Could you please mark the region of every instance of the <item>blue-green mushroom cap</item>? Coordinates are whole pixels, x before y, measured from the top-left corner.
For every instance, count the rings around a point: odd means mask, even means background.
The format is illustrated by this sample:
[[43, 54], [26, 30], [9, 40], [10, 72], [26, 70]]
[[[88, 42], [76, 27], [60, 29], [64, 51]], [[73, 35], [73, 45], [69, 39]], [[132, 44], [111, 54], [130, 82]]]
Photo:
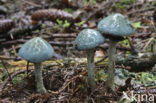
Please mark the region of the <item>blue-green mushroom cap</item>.
[[78, 49], [79, 50], [85, 50], [92, 49], [103, 43], [104, 43], [104, 38], [98, 31], [91, 29], [85, 29], [81, 31], [78, 35], [73, 43], [74, 48]]
[[52, 47], [48, 42], [43, 39], [39, 37], [34, 37], [36, 38], [33, 38], [25, 43], [20, 49], [18, 53], [19, 55], [20, 56], [24, 59], [30, 62], [37, 63], [42, 62], [50, 58], [54, 55], [54, 51]]
[[134, 34], [135, 32], [134, 28], [132, 27], [131, 23], [126, 17], [119, 13], [114, 13], [116, 14], [113, 14], [101, 20], [98, 24], [98, 32], [99, 30], [102, 34], [106, 35], [110, 36], [108, 35], [115, 36], [128, 36]]

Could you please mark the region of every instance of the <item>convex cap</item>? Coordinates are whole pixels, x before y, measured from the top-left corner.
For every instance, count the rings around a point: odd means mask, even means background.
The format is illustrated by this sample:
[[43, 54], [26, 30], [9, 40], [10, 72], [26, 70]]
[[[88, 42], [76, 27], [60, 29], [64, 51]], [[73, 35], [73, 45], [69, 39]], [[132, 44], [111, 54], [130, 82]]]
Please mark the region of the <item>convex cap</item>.
[[116, 14], [113, 14], [101, 20], [98, 24], [98, 30], [102, 33], [104, 33], [104, 35], [117, 36], [126, 36], [134, 34], [135, 31], [131, 25], [131, 23], [126, 17], [119, 13], [114, 13]]
[[104, 43], [104, 38], [98, 31], [91, 29], [85, 29], [83, 30], [79, 33], [77, 37], [73, 43], [74, 48], [78, 49], [79, 50], [86, 50], [94, 48], [99, 45], [103, 43]]
[[54, 51], [52, 47], [48, 42], [43, 39], [39, 37], [34, 37], [36, 38], [33, 38], [25, 43], [20, 49], [18, 54], [24, 59], [31, 62], [36, 63], [44, 61], [52, 57], [54, 53]]

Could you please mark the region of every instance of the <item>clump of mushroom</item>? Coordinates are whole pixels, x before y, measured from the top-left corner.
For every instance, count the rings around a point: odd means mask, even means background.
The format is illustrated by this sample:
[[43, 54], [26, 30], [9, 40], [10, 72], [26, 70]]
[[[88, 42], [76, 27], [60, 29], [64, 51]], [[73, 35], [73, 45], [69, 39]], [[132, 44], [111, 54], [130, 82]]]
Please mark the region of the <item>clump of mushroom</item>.
[[103, 34], [103, 36], [110, 39], [110, 44], [108, 52], [109, 53], [109, 57], [108, 72], [108, 76], [107, 83], [108, 87], [110, 87], [113, 91], [114, 87], [115, 89], [114, 82], [115, 68], [114, 70], [115, 61], [116, 45], [118, 41], [120, 41], [124, 39], [124, 36], [128, 36], [134, 34], [135, 31], [131, 25], [131, 23], [126, 17], [119, 13], [114, 13], [116, 14], [113, 14], [101, 20], [98, 24], [98, 31]]
[[41, 62], [42, 62], [50, 58], [54, 55], [54, 51], [52, 47], [48, 42], [43, 39], [39, 37], [34, 37], [36, 38], [33, 38], [25, 43], [20, 49], [18, 53], [20, 57], [21, 56], [24, 59], [35, 64], [34, 65], [35, 70], [34, 68], [35, 77], [37, 92], [42, 93], [46, 93], [47, 90], [45, 88], [43, 83], [42, 70]]
[[104, 38], [98, 31], [91, 29], [85, 29], [83, 30], [79, 33], [77, 37], [73, 43], [74, 48], [78, 50], [86, 50], [88, 65], [88, 82], [91, 89], [92, 90], [94, 90], [96, 85], [95, 80], [95, 73], [94, 66], [95, 68], [94, 59], [95, 48], [99, 45], [103, 43], [104, 43]]

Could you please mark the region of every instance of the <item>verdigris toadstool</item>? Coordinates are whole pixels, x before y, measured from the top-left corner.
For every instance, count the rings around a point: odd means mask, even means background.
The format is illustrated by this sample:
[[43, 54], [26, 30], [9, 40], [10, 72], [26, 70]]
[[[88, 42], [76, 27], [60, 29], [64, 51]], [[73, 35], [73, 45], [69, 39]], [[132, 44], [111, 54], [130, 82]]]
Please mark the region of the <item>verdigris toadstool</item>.
[[43, 39], [39, 37], [34, 37], [36, 38], [33, 38], [25, 43], [20, 49], [18, 53], [20, 57], [21, 56], [24, 59], [30, 62], [34, 63], [34, 69], [35, 67], [34, 71], [35, 75], [35, 80], [37, 84], [36, 83], [37, 92], [42, 93], [46, 93], [46, 90], [43, 83], [42, 71], [41, 62], [42, 62], [52, 57], [54, 53], [54, 51], [52, 47], [48, 42]]
[[98, 31], [91, 29], [85, 29], [81, 31], [78, 35], [73, 43], [74, 48], [78, 50], [86, 50], [88, 64], [87, 69], [88, 67], [88, 81], [89, 85], [91, 88], [91, 90], [94, 90], [96, 85], [95, 80], [95, 73], [94, 69], [95, 65], [94, 62], [94, 58], [95, 48], [99, 45], [103, 43], [104, 43], [104, 38]]
[[114, 68], [115, 60], [116, 46], [117, 42], [124, 39], [124, 36], [128, 36], [134, 34], [135, 31], [131, 25], [131, 23], [126, 17], [119, 13], [114, 13], [116, 14], [113, 14], [101, 20], [98, 24], [98, 31], [104, 35], [104, 37], [109, 38], [110, 40], [110, 44], [108, 52], [109, 53], [109, 57], [108, 72], [108, 76], [107, 83], [108, 87], [109, 87], [113, 90], [115, 88], [114, 85], [114, 80], [115, 70]]

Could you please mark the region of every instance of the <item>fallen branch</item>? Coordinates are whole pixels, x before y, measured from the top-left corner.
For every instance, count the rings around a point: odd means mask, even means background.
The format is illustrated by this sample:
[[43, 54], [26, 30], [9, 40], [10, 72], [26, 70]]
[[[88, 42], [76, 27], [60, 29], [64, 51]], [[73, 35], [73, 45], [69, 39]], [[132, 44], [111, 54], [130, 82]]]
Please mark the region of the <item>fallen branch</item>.
[[151, 70], [152, 68], [156, 63], [156, 54], [152, 53], [141, 53], [137, 55], [130, 55], [132, 54], [127, 55], [123, 55], [117, 56], [116, 64], [119, 65], [129, 66], [131, 67], [130, 71], [134, 71], [137, 72]]

